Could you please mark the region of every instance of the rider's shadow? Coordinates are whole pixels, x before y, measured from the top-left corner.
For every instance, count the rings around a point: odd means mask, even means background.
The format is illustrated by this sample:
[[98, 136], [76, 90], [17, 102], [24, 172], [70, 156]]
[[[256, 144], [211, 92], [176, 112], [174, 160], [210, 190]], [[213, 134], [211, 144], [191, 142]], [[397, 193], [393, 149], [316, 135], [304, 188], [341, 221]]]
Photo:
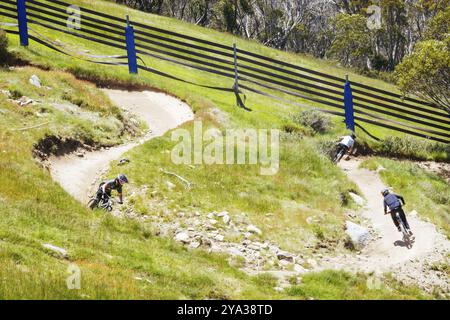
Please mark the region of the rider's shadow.
[[398, 240], [394, 242], [394, 246], [407, 247], [405, 248], [411, 249], [416, 239], [412, 238], [408, 241]]

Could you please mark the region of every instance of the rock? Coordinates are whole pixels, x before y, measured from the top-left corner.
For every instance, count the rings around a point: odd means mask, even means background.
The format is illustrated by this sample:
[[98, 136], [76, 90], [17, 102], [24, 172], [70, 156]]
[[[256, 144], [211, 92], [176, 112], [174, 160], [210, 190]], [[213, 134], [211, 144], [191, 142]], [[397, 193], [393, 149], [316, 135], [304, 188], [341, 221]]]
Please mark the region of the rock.
[[218, 234], [213, 238], [216, 240], [220, 242], [224, 241], [224, 236], [219, 234]]
[[408, 214], [413, 217], [417, 217], [418, 216], [418, 212], [415, 210], [413, 210]]
[[358, 195], [352, 192], [349, 192], [349, 194], [353, 200], [354, 201], [359, 205], [362, 206], [364, 205], [364, 199]]
[[24, 96], [22, 97], [18, 100], [16, 100], [16, 102], [19, 106], [24, 107], [22, 106], [27, 106], [27, 105], [35, 103], [33, 102], [35, 101], [25, 96]]
[[209, 212], [211, 213], [208, 213], [207, 217], [210, 219], [213, 219], [215, 217], [215, 213], [213, 212]]
[[262, 231], [260, 229], [253, 225], [249, 225], [246, 230], [251, 233], [259, 235], [262, 235]]
[[377, 173], [379, 173], [386, 170], [387, 169], [382, 166], [380, 164], [376, 170]]
[[214, 226], [215, 225], [219, 222], [218, 221], [214, 219], [209, 219], [209, 223]]
[[308, 259], [306, 262], [313, 268], [316, 268], [318, 264], [317, 264], [316, 260], [312, 259]]
[[201, 243], [202, 242], [196, 241], [194, 241], [190, 243], [189, 247], [195, 249], [199, 247], [200, 247]]
[[227, 249], [227, 251], [230, 255], [235, 256], [245, 257], [244, 253], [242, 252], [238, 249], [234, 247], [231, 247]]
[[76, 156], [81, 158], [85, 156], [84, 155], [82, 152], [78, 152], [77, 151]]
[[186, 244], [190, 242], [190, 238], [188, 233], [186, 232], [181, 232], [177, 233], [174, 239], [179, 242], [185, 243]]
[[209, 224], [207, 224], [204, 226], [207, 231], [212, 231], [217, 229], [213, 226]]
[[118, 164], [119, 166], [124, 165], [130, 162], [130, 160], [125, 158], [123, 159], [121, 159]]
[[166, 181], [166, 186], [167, 186], [169, 190], [173, 190], [176, 186], [176, 185], [169, 181]]
[[367, 228], [361, 226], [354, 223], [350, 221], [346, 221], [346, 233], [349, 237], [351, 241], [351, 242], [356, 249], [361, 249], [367, 245], [370, 239], [370, 234]]
[[41, 87], [41, 83], [39, 78], [35, 75], [32, 75], [29, 80], [29, 83], [32, 85], [40, 88]]
[[247, 239], [251, 238], [253, 234], [249, 232], [246, 232], [243, 234], [245, 239]]
[[261, 250], [260, 246], [256, 245], [258, 244], [252, 243], [247, 246], [248, 248], [253, 250], [255, 251], [259, 251]]
[[291, 264], [291, 262], [287, 260], [280, 260], [279, 262], [281, 266], [286, 267]]
[[220, 217], [228, 216], [230, 214], [226, 211], [223, 211], [219, 213], [218, 212], [217, 216]]
[[295, 272], [303, 274], [304, 273], [308, 272], [308, 270], [300, 265], [296, 264], [294, 266], [294, 270]]
[[277, 254], [277, 258], [281, 261], [295, 262], [294, 261], [294, 256], [286, 252], [280, 251]]
[[223, 222], [227, 225], [229, 224], [231, 220], [229, 216], [228, 215], [224, 215], [222, 218]]
[[61, 257], [66, 259], [69, 257], [68, 253], [65, 249], [49, 244], [42, 244], [43, 247], [51, 251], [52, 251]]
[[7, 97], [10, 98], [11, 96], [11, 94], [9, 90], [0, 90], [0, 94], [1, 93]]
[[207, 238], [202, 238], [201, 242], [202, 242], [203, 245], [207, 246], [211, 246], [212, 244], [211, 240]]

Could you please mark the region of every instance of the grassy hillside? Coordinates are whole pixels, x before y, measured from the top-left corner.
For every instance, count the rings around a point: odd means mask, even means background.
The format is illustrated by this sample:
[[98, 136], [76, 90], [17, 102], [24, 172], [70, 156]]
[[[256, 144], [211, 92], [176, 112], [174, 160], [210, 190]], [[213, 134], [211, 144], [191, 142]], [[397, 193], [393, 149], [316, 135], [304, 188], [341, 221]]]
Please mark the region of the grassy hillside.
[[[11, 51], [44, 71], [29, 67], [12, 71], [5, 69], [0, 70], [1, 89], [10, 91], [19, 98], [22, 94], [44, 102], [40, 104], [21, 108], [0, 94], [0, 169], [0, 201], [5, 209], [0, 224], [1, 253], [0, 266], [1, 279], [12, 279], [0, 282], [0, 298], [7, 298], [240, 298], [424, 298], [418, 290], [394, 285], [390, 288], [374, 289], [367, 288], [366, 275], [353, 276], [342, 273], [321, 273], [305, 277], [302, 283], [289, 292], [279, 293], [274, 290], [274, 279], [267, 277], [250, 277], [230, 265], [224, 256], [208, 254], [200, 250], [189, 251], [168, 239], [156, 237], [151, 224], [111, 217], [100, 212], [90, 213], [67, 195], [31, 157], [32, 146], [46, 135], [58, 135], [95, 146], [116, 144], [141, 132], [138, 126], [131, 133], [123, 129], [131, 124], [112, 103], [93, 86], [75, 79], [72, 75], [98, 84], [125, 87], [156, 88], [170, 93], [189, 103], [206, 127], [229, 128], [292, 128], [282, 135], [280, 172], [274, 176], [260, 176], [255, 166], [175, 166], [168, 155], [174, 144], [169, 134], [132, 150], [127, 156], [132, 162], [123, 168], [132, 181], [127, 191], [139, 191], [145, 186], [157, 191], [156, 195], [144, 194], [128, 204], [138, 213], [153, 215], [158, 214], [147, 205], [152, 201], [164, 201], [168, 209], [179, 211], [196, 210], [203, 212], [227, 210], [233, 215], [245, 212], [251, 221], [264, 229], [262, 238], [277, 242], [282, 248], [303, 254], [305, 258], [318, 253], [331, 254], [344, 249], [343, 223], [346, 218], [345, 212], [356, 208], [348, 193], [357, 189], [327, 158], [326, 153], [332, 140], [345, 131], [340, 119], [332, 119], [332, 125], [325, 134], [315, 135], [307, 127], [294, 123], [291, 115], [300, 111], [254, 94], [247, 94], [247, 102], [254, 112], [246, 112], [236, 108], [233, 94], [204, 89], [142, 72], [137, 76], [130, 76], [126, 67], [104, 67], [61, 55], [32, 42], [29, 48], [19, 48], [17, 37], [11, 36]], [[145, 14], [103, 1], [72, 1], [75, 3], [119, 16], [131, 15], [132, 19], [222, 43], [237, 42], [239, 47], [342, 77], [346, 74], [360, 82], [395, 91], [389, 84], [363, 77], [329, 63], [302, 56], [289, 54], [266, 48], [258, 44], [163, 17]], [[215, 86], [232, 87], [229, 80], [152, 59], [146, 58], [146, 64], [191, 81]], [[93, 54], [123, 54], [113, 49], [33, 26], [39, 32]], [[83, 289], [78, 292], [65, 290], [66, 268], [71, 261], [83, 269]], [[167, 177], [160, 173], [160, 168], [178, 173], [193, 183], [194, 187], [188, 192], [175, 180], [176, 187], [171, 192], [166, 185]], [[91, 117], [69, 116], [54, 106], [54, 102], [80, 105]], [[43, 242], [67, 248], [70, 260], [59, 259], [42, 247]], [[50, 89], [37, 89], [27, 84], [30, 74], [37, 74]], [[47, 124], [31, 130], [12, 131], [43, 123]], [[192, 123], [183, 127], [192, 132]], [[318, 222], [310, 225], [308, 218]], [[116, 173], [115, 168], [108, 175]]]

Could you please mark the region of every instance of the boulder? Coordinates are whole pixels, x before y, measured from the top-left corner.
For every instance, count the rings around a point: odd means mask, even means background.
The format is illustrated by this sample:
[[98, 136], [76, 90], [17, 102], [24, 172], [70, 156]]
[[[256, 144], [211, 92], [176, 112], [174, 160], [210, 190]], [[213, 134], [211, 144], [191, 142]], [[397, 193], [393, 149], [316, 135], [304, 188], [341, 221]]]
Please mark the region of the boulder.
[[294, 261], [294, 256], [286, 252], [280, 251], [277, 254], [277, 258], [281, 261], [295, 262]]
[[173, 190], [176, 186], [176, 185], [169, 181], [166, 181], [166, 185], [169, 190]]
[[215, 213], [213, 212], [209, 212], [211, 213], [208, 213], [207, 217], [210, 219], [213, 219], [215, 217]]
[[304, 273], [308, 272], [308, 270], [300, 265], [296, 264], [294, 266], [294, 270], [295, 272], [303, 274]]
[[190, 243], [189, 246], [191, 248], [195, 249], [199, 247], [200, 247], [201, 243], [198, 241], [194, 241]]
[[220, 212], [216, 215], [219, 217], [229, 216], [228, 215], [230, 214], [226, 211], [221, 211], [223, 212]]
[[55, 253], [62, 258], [67, 259], [69, 256], [67, 250], [64, 249], [50, 244], [42, 244], [43, 247]]
[[227, 249], [227, 251], [230, 255], [235, 256], [245, 257], [245, 254], [238, 249], [233, 247], [231, 247]]
[[41, 83], [39, 78], [35, 75], [32, 75], [29, 80], [29, 83], [32, 85], [40, 88], [41, 87]]
[[370, 234], [368, 229], [352, 222], [347, 220], [346, 225], [346, 233], [349, 237], [352, 244], [354, 248], [358, 249], [362, 249], [364, 247], [369, 243], [370, 239]]
[[174, 239], [179, 242], [185, 243], [186, 244], [190, 242], [190, 237], [188, 233], [186, 232], [181, 232], [177, 233]]
[[359, 205], [362, 206], [364, 205], [364, 199], [360, 196], [352, 192], [349, 192], [349, 194], [353, 200], [354, 201]]
[[262, 235], [262, 231], [260, 229], [253, 225], [249, 225], [248, 227], [247, 225], [247, 231], [254, 234], [261, 235]]
[[223, 222], [227, 225], [229, 224], [231, 219], [230, 219], [229, 215], [224, 215], [222, 218]]

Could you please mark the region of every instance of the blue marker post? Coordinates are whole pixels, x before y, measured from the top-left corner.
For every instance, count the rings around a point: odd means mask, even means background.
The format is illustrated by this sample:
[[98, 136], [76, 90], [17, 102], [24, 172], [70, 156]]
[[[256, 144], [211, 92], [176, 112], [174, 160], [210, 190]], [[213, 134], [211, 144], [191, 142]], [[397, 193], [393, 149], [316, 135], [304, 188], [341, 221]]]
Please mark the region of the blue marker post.
[[129, 73], [132, 74], [137, 74], [138, 72], [137, 59], [135, 45], [134, 29], [131, 25], [129, 21], [129, 17], [127, 14], [126, 18], [127, 22], [127, 25], [125, 29], [126, 39], [127, 54], [128, 58]]
[[353, 132], [355, 132], [354, 112], [353, 105], [353, 97], [350, 83], [347, 74], [346, 78], [346, 82], [344, 88], [344, 100], [345, 114], [345, 118], [346, 128], [352, 131]]
[[27, 19], [26, 6], [26, 0], [17, 0], [17, 6], [18, 20], [20, 39], [20, 44], [23, 46], [27, 46], [29, 45], [28, 34]]

